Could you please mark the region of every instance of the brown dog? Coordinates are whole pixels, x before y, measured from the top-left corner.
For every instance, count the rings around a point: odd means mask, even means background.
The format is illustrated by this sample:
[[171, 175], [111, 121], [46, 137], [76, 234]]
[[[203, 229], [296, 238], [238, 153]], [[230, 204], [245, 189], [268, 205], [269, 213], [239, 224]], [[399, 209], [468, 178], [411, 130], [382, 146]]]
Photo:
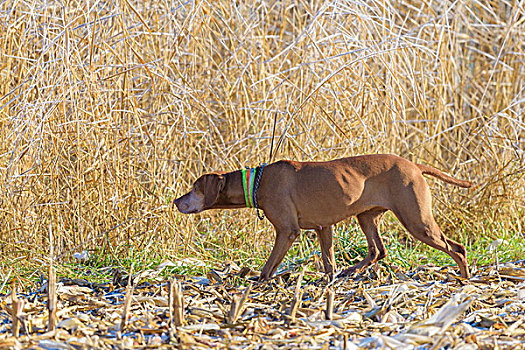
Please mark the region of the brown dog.
[[[351, 216], [356, 216], [368, 242], [368, 254], [362, 261], [343, 271], [343, 276], [356, 273], [385, 256], [387, 252], [377, 229], [381, 219], [386, 210], [391, 210], [414, 237], [427, 244], [448, 254], [458, 264], [462, 278], [469, 278], [469, 273], [465, 247], [445, 236], [436, 223], [431, 212], [431, 195], [423, 174], [432, 175], [448, 183], [467, 188], [473, 186], [470, 182], [453, 178], [432, 167], [413, 163], [396, 155], [365, 155], [324, 162], [309, 162], [279, 161], [266, 166], [263, 170], [255, 199], [276, 230], [275, 244], [268, 260], [261, 271], [260, 280], [268, 280], [275, 271], [294, 241], [300, 235], [300, 229], [315, 229], [320, 243], [325, 272], [332, 277], [336, 268], [332, 238], [332, 225]], [[253, 199], [244, 195], [243, 174], [240, 170], [228, 173], [213, 173], [204, 175], [197, 179], [190, 192], [175, 200], [176, 207], [183, 213], [196, 213], [209, 209], [243, 208]], [[262, 169], [257, 168], [256, 178]]]

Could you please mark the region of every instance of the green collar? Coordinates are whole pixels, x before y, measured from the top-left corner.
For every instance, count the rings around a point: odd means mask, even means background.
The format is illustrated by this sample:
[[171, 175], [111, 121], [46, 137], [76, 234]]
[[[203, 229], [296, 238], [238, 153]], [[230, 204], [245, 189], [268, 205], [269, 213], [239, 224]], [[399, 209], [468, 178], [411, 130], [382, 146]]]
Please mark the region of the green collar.
[[242, 172], [242, 181], [245, 200], [247, 207], [251, 208], [255, 207], [253, 199], [254, 197], [254, 190], [255, 182], [256, 168], [246, 168], [241, 170]]

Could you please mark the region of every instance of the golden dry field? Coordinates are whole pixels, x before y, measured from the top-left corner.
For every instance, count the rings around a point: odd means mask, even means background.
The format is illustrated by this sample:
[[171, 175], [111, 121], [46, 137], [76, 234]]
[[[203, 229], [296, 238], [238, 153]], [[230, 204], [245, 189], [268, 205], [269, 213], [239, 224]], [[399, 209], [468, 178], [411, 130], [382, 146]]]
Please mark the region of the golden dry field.
[[[185, 216], [177, 211], [172, 200], [186, 192], [201, 173], [219, 170], [230, 171], [278, 159], [323, 160], [368, 153], [395, 153], [417, 163], [425, 163], [477, 184], [468, 191], [427, 178], [433, 192], [435, 218], [445, 233], [466, 245], [472, 267], [493, 264], [498, 256], [502, 263], [522, 259], [525, 221], [525, 5], [523, 1], [349, 1], [222, 1], [46, 1], [6, 0], [0, 2], [0, 278], [0, 295], [7, 292], [11, 278], [29, 290], [36, 288], [38, 276], [45, 274], [52, 254], [61, 276], [85, 276], [73, 254], [88, 251], [92, 268], [128, 267], [133, 263], [139, 271], [169, 260], [177, 273], [197, 275], [229, 262], [259, 270], [271, 249], [274, 232], [268, 221], [259, 221], [252, 209], [217, 211]], [[430, 266], [453, 264], [449, 258], [412, 241], [392, 215], [383, 221], [385, 243], [392, 252], [387, 263], [405, 271], [430, 262]], [[338, 224], [336, 248], [340, 266], [362, 253], [364, 237], [353, 220]], [[306, 232], [290, 253], [285, 264], [308, 261], [319, 249], [314, 237]], [[488, 245], [499, 238], [499, 252]]]

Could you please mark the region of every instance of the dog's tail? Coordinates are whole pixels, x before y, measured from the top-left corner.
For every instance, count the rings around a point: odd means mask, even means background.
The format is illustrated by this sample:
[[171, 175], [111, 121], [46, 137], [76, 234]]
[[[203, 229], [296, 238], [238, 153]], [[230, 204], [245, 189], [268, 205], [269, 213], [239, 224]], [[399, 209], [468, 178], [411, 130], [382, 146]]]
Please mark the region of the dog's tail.
[[424, 175], [425, 174], [430, 175], [436, 177], [441, 180], [448, 183], [461, 187], [465, 188], [469, 188], [473, 186], [471, 182], [464, 180], [454, 178], [437, 169], [427, 165], [421, 164], [417, 164], [417, 165]]

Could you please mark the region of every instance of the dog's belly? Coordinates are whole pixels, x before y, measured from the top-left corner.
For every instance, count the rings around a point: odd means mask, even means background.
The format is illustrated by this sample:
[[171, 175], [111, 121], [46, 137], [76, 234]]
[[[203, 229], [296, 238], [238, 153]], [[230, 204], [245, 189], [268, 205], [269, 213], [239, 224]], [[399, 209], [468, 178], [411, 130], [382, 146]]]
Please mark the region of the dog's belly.
[[379, 201], [376, 203], [362, 203], [361, 201], [357, 201], [348, 206], [336, 206], [339, 210], [334, 210], [329, 205], [321, 206], [308, 210], [298, 210], [297, 215], [299, 227], [302, 229], [318, 229], [321, 227], [328, 227], [351, 217], [356, 216], [371, 209], [382, 208], [388, 210], [388, 208], [384, 205], [383, 201]]
[[299, 219], [299, 227], [302, 229], [321, 229], [324, 227], [328, 227], [341, 221], [345, 219], [344, 217], [343, 219], [330, 221], [326, 221], [326, 220], [314, 222], [313, 221], [303, 220]]
[[319, 210], [313, 211], [298, 212], [297, 214], [299, 227], [302, 229], [317, 229], [321, 227], [327, 227], [333, 225], [350, 217], [358, 214], [365, 210], [358, 210], [358, 208], [351, 207], [344, 210], [332, 211], [334, 210], [322, 210], [326, 208], [319, 208]]

